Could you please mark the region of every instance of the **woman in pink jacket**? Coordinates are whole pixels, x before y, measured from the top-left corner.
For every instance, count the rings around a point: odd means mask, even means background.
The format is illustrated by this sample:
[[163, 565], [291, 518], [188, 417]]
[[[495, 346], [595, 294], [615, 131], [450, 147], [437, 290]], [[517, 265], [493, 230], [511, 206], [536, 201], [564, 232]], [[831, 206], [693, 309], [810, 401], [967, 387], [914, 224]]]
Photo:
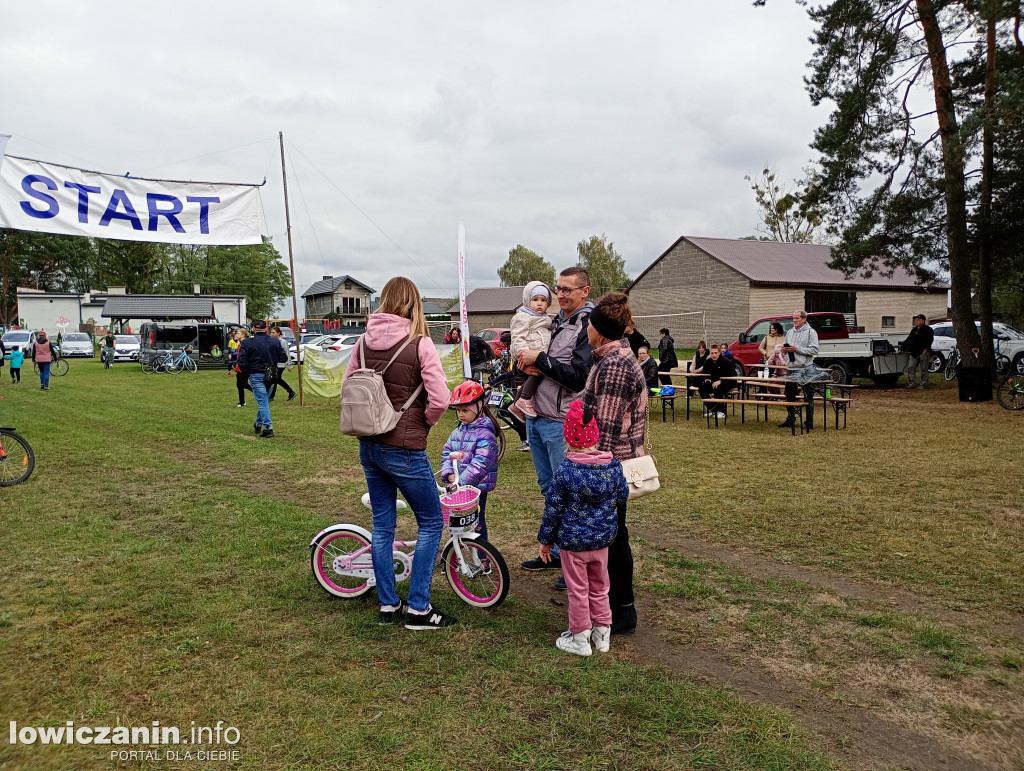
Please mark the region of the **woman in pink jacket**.
[[[383, 434], [360, 438], [360, 462], [365, 473], [373, 516], [372, 558], [380, 607], [379, 624], [404, 623], [408, 630], [434, 630], [453, 625], [457, 620], [431, 607], [430, 588], [443, 528], [443, 519], [434, 473], [426, 452], [427, 434], [448, 408], [450, 394], [440, 358], [429, 334], [418, 290], [409, 278], [394, 277], [383, 287], [379, 309], [370, 315], [366, 332], [352, 350], [346, 376], [361, 365], [382, 372], [388, 397], [396, 411], [417, 394], [393, 430]], [[418, 531], [407, 604], [397, 595], [392, 553], [397, 517], [396, 501], [399, 490], [416, 515]]]
[[55, 351], [52, 344], [48, 339], [45, 330], [39, 330], [36, 334], [36, 340], [33, 344], [33, 356], [35, 364], [38, 366], [39, 370], [41, 386], [41, 390], [49, 391], [50, 370]]

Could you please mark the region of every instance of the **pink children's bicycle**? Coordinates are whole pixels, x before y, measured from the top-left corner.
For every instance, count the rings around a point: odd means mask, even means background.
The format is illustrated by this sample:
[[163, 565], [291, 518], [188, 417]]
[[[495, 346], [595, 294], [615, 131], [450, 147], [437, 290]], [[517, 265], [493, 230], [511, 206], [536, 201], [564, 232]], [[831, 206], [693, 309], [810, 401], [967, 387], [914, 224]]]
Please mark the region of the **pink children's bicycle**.
[[[438, 486], [445, 525], [450, 537], [441, 550], [441, 567], [455, 595], [468, 604], [480, 608], [496, 607], [503, 602], [509, 592], [510, 576], [505, 560], [497, 549], [473, 530], [479, 517], [478, 502], [480, 492], [476, 487], [460, 486], [449, 492]], [[350, 524], [335, 524], [315, 535], [310, 545], [312, 572], [319, 585], [334, 597], [348, 598], [361, 596], [376, 585], [371, 555], [372, 533], [361, 526]], [[416, 541], [397, 541], [393, 542], [393, 562], [396, 584], [407, 580], [411, 573]], [[362, 503], [370, 508], [369, 493], [362, 495]], [[397, 500], [398, 509], [409, 508], [403, 500]], [[457, 480], [458, 476], [456, 453], [452, 454]]]

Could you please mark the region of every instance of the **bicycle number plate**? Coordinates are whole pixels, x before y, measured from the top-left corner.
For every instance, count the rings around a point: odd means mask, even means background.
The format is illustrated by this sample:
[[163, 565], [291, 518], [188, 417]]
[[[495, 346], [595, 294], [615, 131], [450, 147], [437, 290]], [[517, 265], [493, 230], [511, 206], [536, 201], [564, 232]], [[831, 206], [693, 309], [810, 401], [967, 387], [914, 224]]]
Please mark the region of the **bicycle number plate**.
[[486, 405], [496, 407], [502, 405], [504, 398], [504, 393], [500, 391], [492, 391], [488, 396]]
[[460, 533], [473, 527], [479, 519], [479, 508], [474, 508], [473, 510], [463, 513], [452, 513], [449, 517], [449, 530], [454, 533]]

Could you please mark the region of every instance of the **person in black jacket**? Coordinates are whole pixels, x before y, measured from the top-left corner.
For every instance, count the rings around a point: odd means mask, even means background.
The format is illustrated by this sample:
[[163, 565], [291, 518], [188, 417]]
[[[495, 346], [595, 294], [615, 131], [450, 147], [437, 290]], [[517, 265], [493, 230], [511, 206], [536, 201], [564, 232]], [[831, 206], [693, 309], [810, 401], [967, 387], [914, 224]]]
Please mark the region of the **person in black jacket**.
[[650, 355], [648, 346], [640, 346], [638, 353], [638, 359], [645, 378], [647, 388], [657, 388], [659, 385], [659, 379], [657, 363]]
[[[659, 352], [659, 364], [658, 368], [660, 372], [664, 373], [678, 367], [678, 361], [674, 345], [674, 340], [671, 336], [668, 328], [661, 328], [660, 333], [661, 337], [658, 348]], [[662, 374], [659, 379], [663, 385], [671, 385], [672, 381], [670, 376], [666, 374]]]
[[274, 436], [269, 405], [268, 385], [276, 378], [277, 363], [287, 361], [287, 356], [279, 342], [267, 334], [267, 321], [258, 318], [253, 323], [254, 336], [243, 341], [239, 348], [238, 365], [242, 373], [248, 375], [249, 384], [258, 403], [258, 410], [254, 428], [256, 434], [264, 438], [270, 438]]
[[626, 336], [634, 356], [639, 359], [639, 351], [641, 347], [645, 347], [649, 350], [651, 346], [649, 342], [643, 334], [632, 325], [627, 327]]
[[[717, 399], [724, 398], [735, 386], [735, 381], [726, 381], [722, 378], [736, 376], [736, 371], [733, 362], [727, 357], [722, 356], [719, 345], [711, 345], [709, 357], [700, 371], [707, 375], [707, 379], [701, 380], [698, 389], [702, 400], [713, 398]], [[720, 406], [717, 410], [717, 417], [725, 417], [724, 410]], [[710, 412], [714, 408], [706, 408], [706, 412]]]
[[472, 374], [474, 379], [482, 380], [482, 372], [487, 368], [494, 357], [493, 352], [489, 345], [479, 336], [471, 335], [469, 338], [469, 354]]
[[925, 315], [919, 313], [914, 320], [914, 327], [900, 348], [909, 354], [907, 369], [908, 381], [908, 388], [918, 387], [915, 383], [915, 370], [919, 368], [921, 383], [919, 387], [923, 390], [927, 385], [931, 363], [931, 348], [935, 334], [931, 327], [927, 325]]

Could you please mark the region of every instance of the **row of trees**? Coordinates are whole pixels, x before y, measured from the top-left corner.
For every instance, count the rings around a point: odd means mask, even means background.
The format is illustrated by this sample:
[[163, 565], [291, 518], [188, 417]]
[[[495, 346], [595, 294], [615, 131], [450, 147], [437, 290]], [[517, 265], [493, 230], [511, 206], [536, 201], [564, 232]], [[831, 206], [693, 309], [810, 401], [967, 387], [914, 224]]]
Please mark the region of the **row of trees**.
[[[620, 291], [629, 285], [631, 277], [626, 273], [624, 258], [614, 249], [614, 244], [608, 241], [606, 234], [577, 242], [577, 265], [588, 270], [591, 283], [591, 296], [596, 298], [610, 291]], [[520, 244], [510, 250], [508, 259], [497, 271], [501, 286], [523, 286], [532, 281], [543, 281], [553, 288], [555, 284], [556, 268], [540, 254]]]
[[[814, 172], [793, 197], [771, 196], [775, 180], [767, 171], [753, 186], [760, 205], [779, 215], [817, 217], [833, 249], [833, 267], [852, 273], [858, 270], [889, 272], [901, 266], [927, 281], [939, 271], [949, 271], [954, 328], [962, 354], [971, 362], [971, 349], [980, 347], [982, 364], [993, 362], [991, 323], [994, 307], [1012, 316], [1024, 312], [1024, 111], [1024, 48], [1020, 33], [1022, 7], [1019, 0], [836, 0], [810, 8], [815, 47], [806, 84], [812, 103], [834, 105], [827, 123], [817, 131], [811, 147], [819, 153]], [[973, 323], [972, 297], [982, 323], [980, 337]]]
[[12, 324], [17, 322], [16, 289], [20, 286], [48, 291], [81, 293], [110, 286], [125, 286], [130, 294], [163, 293], [190, 293], [197, 283], [203, 293], [246, 295], [248, 314], [254, 318], [267, 316], [280, 300], [290, 293], [289, 273], [269, 239], [258, 245], [225, 247], [187, 246], [100, 239], [0, 229], [0, 323]]

